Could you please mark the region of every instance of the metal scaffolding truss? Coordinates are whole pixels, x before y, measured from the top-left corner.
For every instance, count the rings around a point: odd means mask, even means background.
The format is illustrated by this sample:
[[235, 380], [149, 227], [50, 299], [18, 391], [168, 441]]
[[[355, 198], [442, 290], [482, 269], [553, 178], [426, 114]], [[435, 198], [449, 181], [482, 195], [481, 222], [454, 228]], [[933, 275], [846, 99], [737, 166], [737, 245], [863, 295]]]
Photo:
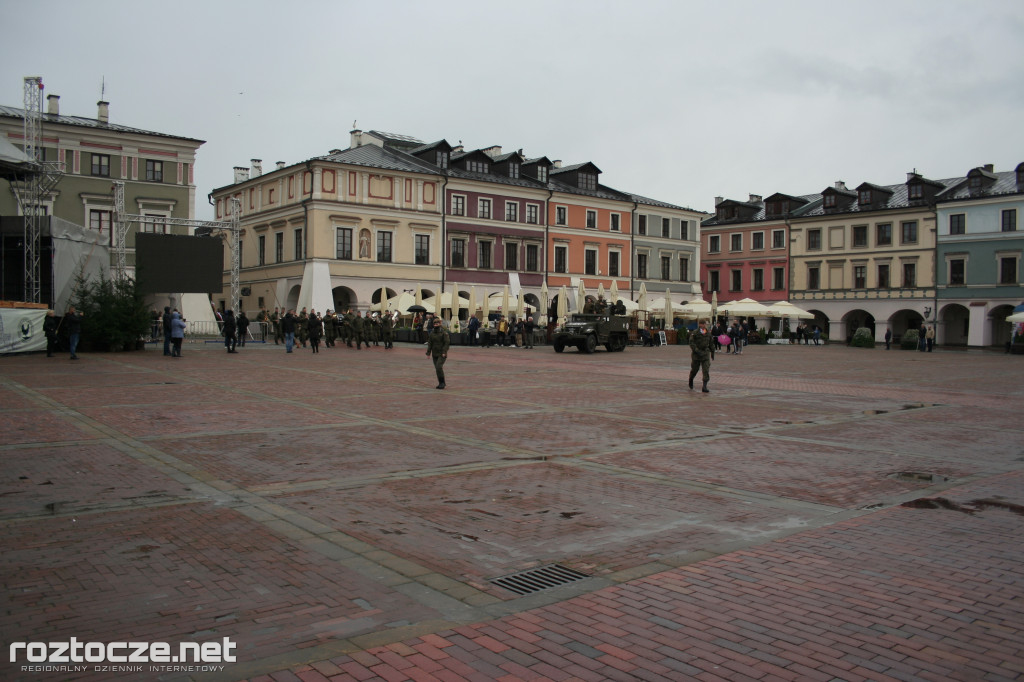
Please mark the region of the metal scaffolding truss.
[[124, 181], [114, 181], [114, 214], [113, 218], [115, 239], [115, 276], [119, 279], [127, 278], [126, 240], [132, 224], [146, 224], [164, 226], [185, 226], [193, 228], [194, 233], [212, 234], [218, 232], [228, 234], [231, 253], [230, 286], [231, 290], [230, 301], [232, 310], [238, 310], [240, 301], [240, 242], [241, 232], [240, 221], [241, 203], [238, 198], [231, 198], [231, 221], [212, 221], [125, 213], [124, 200]]
[[24, 219], [24, 297], [27, 302], [41, 303], [41, 276], [40, 259], [42, 229], [47, 217], [45, 200], [63, 176], [63, 162], [45, 162], [43, 147], [41, 142], [43, 85], [40, 77], [25, 77], [24, 82], [24, 153], [34, 162], [35, 170], [16, 191]]

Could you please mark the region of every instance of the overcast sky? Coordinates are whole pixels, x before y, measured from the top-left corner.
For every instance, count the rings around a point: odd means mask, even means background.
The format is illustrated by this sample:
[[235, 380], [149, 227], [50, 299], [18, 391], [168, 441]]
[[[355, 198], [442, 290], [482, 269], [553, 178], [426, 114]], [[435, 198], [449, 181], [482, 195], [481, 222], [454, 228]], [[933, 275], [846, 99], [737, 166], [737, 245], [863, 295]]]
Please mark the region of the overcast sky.
[[22, 107], [24, 76], [42, 76], [47, 94], [59, 94], [62, 114], [95, 117], [103, 83], [113, 123], [204, 140], [196, 161], [197, 218], [213, 218], [206, 195], [233, 181], [232, 168], [261, 157], [266, 172], [278, 161], [296, 163], [348, 145], [353, 120], [361, 130], [381, 130], [479, 148], [495, 145], [569, 163], [592, 161], [602, 170], [603, 185], [710, 212], [716, 195], [744, 200], [749, 194], [812, 194], [842, 179], [847, 185], [900, 183], [913, 168], [930, 179], [952, 178], [986, 162], [1005, 172], [1024, 160], [1024, 4], [1018, 0], [868, 0], [856, 3], [746, 0], [645, 2], [440, 0], [436, 2], [225, 1], [0, 0], [3, 57], [0, 61], [0, 104]]

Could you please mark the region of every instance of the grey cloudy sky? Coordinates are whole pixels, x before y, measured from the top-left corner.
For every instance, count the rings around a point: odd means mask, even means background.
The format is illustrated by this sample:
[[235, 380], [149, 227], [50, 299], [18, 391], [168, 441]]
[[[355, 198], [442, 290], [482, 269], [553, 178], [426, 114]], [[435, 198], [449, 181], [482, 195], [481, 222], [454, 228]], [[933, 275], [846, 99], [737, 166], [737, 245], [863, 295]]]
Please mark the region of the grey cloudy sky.
[[351, 125], [479, 148], [493, 145], [571, 163], [593, 161], [601, 170], [604, 185], [709, 212], [715, 195], [741, 199], [754, 194], [818, 192], [835, 181], [898, 184], [911, 169], [936, 179], [963, 175], [971, 168], [988, 163], [1009, 171], [1024, 159], [1024, 4], [1016, 0], [868, 0], [854, 4], [814, 1], [649, 1], [555, 0], [402, 2], [181, 0], [168, 2], [98, 0], [41, 2], [0, 0], [4, 59], [0, 60], [0, 103], [21, 107], [24, 76], [42, 76], [48, 94], [61, 95], [61, 113], [94, 117], [104, 80], [113, 123], [205, 140], [196, 163], [197, 217], [211, 218], [207, 193], [232, 182], [232, 168], [261, 157], [266, 171], [278, 160], [292, 164], [348, 146]]

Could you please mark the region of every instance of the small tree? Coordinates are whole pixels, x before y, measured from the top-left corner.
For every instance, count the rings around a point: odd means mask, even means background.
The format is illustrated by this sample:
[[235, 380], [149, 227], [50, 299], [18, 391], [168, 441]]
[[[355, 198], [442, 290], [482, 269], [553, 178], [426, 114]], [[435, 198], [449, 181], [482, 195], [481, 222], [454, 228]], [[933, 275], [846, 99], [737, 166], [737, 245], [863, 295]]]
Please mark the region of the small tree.
[[855, 347], [872, 348], [875, 346], [875, 341], [870, 329], [865, 327], [856, 329], [851, 342], [851, 346]]
[[901, 349], [908, 350], [915, 350], [918, 348], [919, 334], [919, 329], [908, 329], [903, 334], [901, 338]]
[[98, 281], [86, 281], [81, 276], [77, 279], [72, 296], [72, 304], [83, 314], [82, 327], [82, 344], [88, 348], [115, 352], [136, 349], [138, 340], [146, 337], [151, 327], [151, 318], [143, 296], [139, 293], [133, 280], [111, 280], [102, 275]]

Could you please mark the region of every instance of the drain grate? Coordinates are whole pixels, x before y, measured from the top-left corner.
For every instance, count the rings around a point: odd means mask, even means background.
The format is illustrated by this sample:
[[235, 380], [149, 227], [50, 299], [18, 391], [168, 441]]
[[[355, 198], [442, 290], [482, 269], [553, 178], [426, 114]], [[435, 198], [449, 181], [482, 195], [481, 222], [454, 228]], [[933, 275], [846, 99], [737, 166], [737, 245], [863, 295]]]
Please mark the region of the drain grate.
[[591, 577], [583, 573], [555, 564], [545, 566], [494, 579], [489, 582], [521, 595], [525, 595]]

